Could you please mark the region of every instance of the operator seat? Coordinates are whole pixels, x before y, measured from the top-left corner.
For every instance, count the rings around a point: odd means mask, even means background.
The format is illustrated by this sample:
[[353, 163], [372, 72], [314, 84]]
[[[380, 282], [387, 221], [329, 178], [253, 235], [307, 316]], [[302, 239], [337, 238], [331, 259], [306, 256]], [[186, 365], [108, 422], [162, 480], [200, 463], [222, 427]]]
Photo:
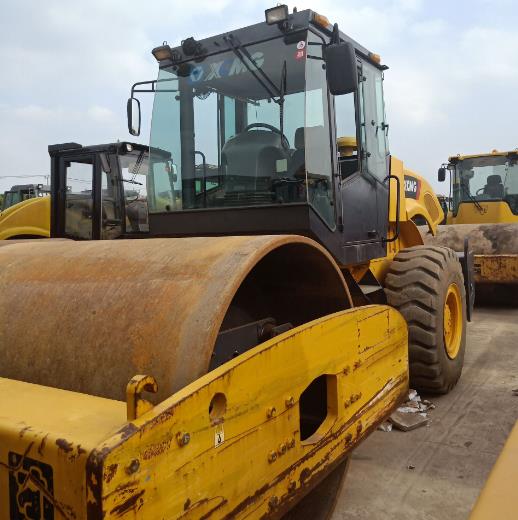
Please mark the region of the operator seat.
[[317, 155], [322, 153], [322, 142], [328, 142], [328, 139], [325, 135], [325, 131], [324, 126], [320, 125], [319, 126], [305, 127], [300, 127], [296, 129], [294, 140], [295, 151], [293, 153], [290, 160], [289, 175], [296, 178], [304, 177], [305, 173], [305, 157], [306, 147], [309, 156]]
[[242, 132], [231, 138], [224, 145], [222, 151], [222, 163], [225, 173], [224, 183], [226, 192], [243, 192], [268, 191], [271, 183], [271, 179], [276, 170], [276, 161], [286, 159], [288, 154], [282, 145], [279, 134], [266, 130], [253, 130]]
[[483, 190], [483, 194], [495, 199], [502, 199], [504, 196], [504, 188], [502, 182], [501, 176], [497, 174], [487, 176], [487, 183]]

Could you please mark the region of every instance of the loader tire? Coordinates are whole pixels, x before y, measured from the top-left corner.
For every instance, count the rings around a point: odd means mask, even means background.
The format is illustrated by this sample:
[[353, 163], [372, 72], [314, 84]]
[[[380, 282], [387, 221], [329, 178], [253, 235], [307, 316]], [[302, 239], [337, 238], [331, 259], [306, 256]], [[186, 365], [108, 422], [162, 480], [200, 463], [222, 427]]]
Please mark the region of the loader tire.
[[462, 269], [455, 252], [449, 248], [438, 246], [416, 246], [400, 251], [395, 257], [386, 276], [385, 289], [388, 303], [401, 312], [408, 324], [409, 361], [410, 383], [411, 387], [424, 393], [443, 394], [447, 393], [455, 386], [461, 375], [464, 358], [466, 339], [466, 300]]

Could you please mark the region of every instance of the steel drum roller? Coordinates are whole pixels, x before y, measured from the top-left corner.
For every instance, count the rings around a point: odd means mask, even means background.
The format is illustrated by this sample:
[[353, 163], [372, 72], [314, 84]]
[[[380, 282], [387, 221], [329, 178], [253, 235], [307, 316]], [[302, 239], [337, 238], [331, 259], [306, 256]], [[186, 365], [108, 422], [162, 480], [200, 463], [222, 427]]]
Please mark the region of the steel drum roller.
[[273, 317], [280, 323], [289, 322], [294, 326], [350, 306], [350, 297], [340, 270], [326, 251], [312, 240], [294, 236], [266, 236], [262, 235], [83, 242], [41, 240], [17, 243], [0, 249], [0, 376], [116, 399], [124, 400], [126, 384], [134, 374], [151, 374], [157, 379], [159, 390], [154, 401], [160, 401], [208, 371], [214, 345], [219, 331], [267, 317]]

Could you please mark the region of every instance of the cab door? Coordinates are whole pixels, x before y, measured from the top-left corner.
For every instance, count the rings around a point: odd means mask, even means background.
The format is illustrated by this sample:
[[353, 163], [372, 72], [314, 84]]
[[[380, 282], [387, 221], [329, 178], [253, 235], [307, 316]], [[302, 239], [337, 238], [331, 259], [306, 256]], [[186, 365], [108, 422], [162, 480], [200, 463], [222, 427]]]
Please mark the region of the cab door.
[[[342, 262], [346, 264], [364, 262], [368, 260], [385, 256], [386, 252], [385, 238], [388, 226], [388, 160], [386, 136], [386, 126], [384, 115], [381, 71], [369, 63], [358, 60], [359, 87], [353, 98], [353, 94], [334, 97], [338, 155], [338, 173], [340, 184], [343, 230], [342, 235], [343, 251]], [[340, 148], [343, 138], [352, 145]]]
[[101, 185], [98, 181], [100, 168], [95, 154], [84, 154], [72, 155], [68, 154], [55, 158], [52, 170], [53, 195], [51, 221], [51, 236], [70, 238], [78, 240], [100, 239], [100, 214], [94, 209], [100, 207], [101, 193]]
[[365, 121], [366, 151], [365, 156], [367, 173], [375, 180], [376, 196], [376, 212], [378, 239], [382, 240], [387, 237], [388, 224], [389, 179], [388, 181], [389, 169], [388, 138], [387, 140], [388, 125], [385, 119], [385, 111], [383, 93], [383, 78], [382, 71], [368, 62], [362, 63], [363, 80], [362, 84], [364, 101]]

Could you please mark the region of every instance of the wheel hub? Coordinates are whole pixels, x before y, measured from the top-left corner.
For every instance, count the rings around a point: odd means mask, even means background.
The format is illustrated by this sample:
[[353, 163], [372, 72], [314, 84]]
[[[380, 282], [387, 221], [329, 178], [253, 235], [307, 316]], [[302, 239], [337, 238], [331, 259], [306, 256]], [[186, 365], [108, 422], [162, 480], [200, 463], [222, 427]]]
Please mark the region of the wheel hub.
[[462, 334], [462, 308], [460, 291], [456, 283], [451, 283], [448, 288], [445, 300], [443, 318], [444, 342], [447, 354], [450, 359], [455, 359], [460, 349]]

